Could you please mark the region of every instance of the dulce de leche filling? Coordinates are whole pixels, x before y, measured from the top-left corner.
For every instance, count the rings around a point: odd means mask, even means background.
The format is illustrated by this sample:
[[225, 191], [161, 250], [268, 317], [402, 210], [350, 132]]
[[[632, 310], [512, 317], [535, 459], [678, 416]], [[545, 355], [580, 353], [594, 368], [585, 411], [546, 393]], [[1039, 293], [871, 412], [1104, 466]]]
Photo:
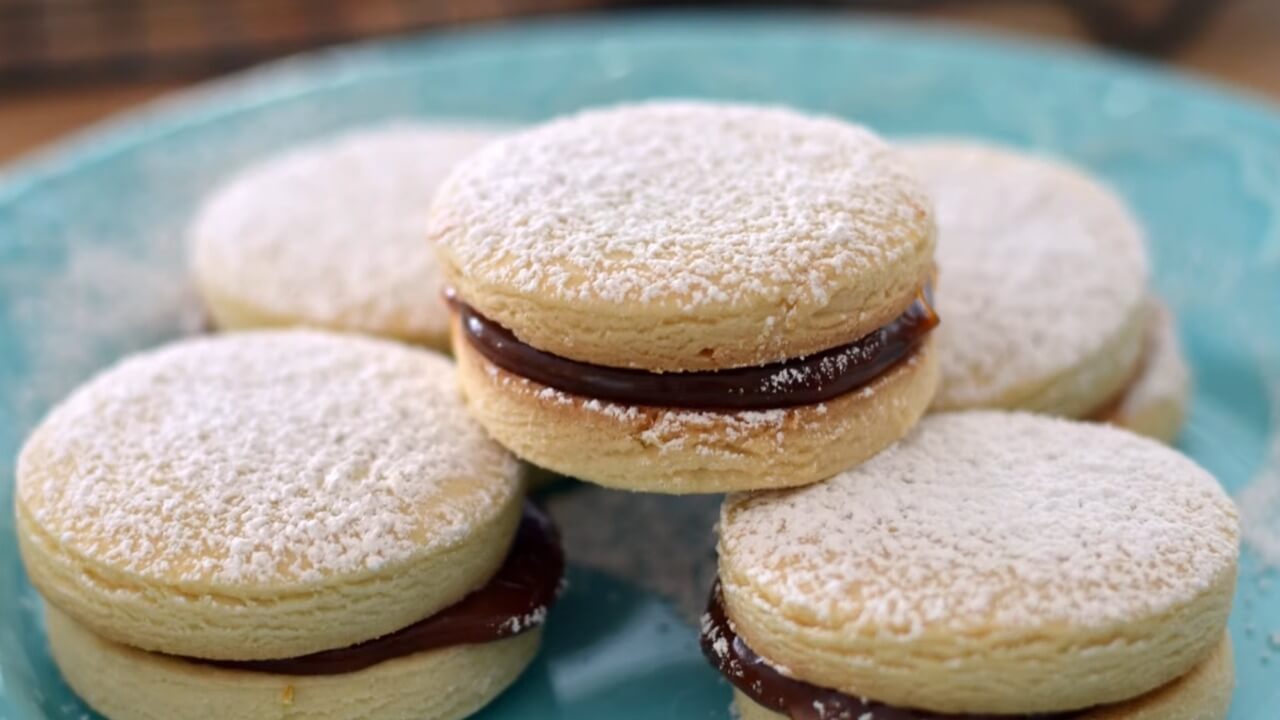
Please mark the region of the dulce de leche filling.
[[500, 368], [543, 385], [578, 396], [633, 405], [728, 411], [760, 410], [816, 404], [844, 395], [867, 385], [912, 354], [939, 321], [931, 306], [931, 291], [927, 284], [908, 308], [890, 323], [851, 343], [806, 356], [766, 365], [710, 371], [659, 373], [590, 364], [550, 354], [520, 341], [511, 331], [486, 318], [460, 300], [451, 297], [467, 341], [483, 356]]
[[540, 626], [559, 592], [564, 570], [564, 558], [557, 532], [549, 517], [527, 502], [509, 556], [488, 583], [453, 605], [396, 632], [355, 645], [292, 658], [248, 661], [227, 661], [186, 658], [190, 662], [237, 670], [289, 675], [328, 675], [355, 672], [388, 660], [425, 651], [460, 645], [486, 643], [514, 636]]
[[887, 705], [868, 698], [850, 695], [784, 675], [753, 651], [737, 633], [724, 608], [721, 588], [718, 580], [713, 588], [707, 610], [702, 619], [701, 644], [704, 655], [732, 685], [758, 705], [793, 720], [1067, 720], [1081, 716], [1083, 711], [1049, 714], [1005, 715], [975, 714], [949, 714]]

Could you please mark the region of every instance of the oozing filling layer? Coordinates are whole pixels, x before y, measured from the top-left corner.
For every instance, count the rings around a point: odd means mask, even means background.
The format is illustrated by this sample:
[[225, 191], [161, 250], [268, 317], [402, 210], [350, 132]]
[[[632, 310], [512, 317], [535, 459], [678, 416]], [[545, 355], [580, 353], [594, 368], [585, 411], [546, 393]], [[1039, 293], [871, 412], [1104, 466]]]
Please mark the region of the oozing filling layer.
[[502, 369], [541, 384], [574, 395], [626, 404], [727, 411], [771, 409], [821, 403], [863, 387], [912, 354], [939, 321], [931, 306], [931, 291], [927, 285], [904, 313], [890, 323], [852, 343], [804, 357], [762, 366], [709, 371], [658, 373], [584, 363], [544, 352], [517, 339], [511, 331], [488, 319], [461, 301], [453, 300], [466, 338], [481, 355]]
[[720, 584], [717, 580], [702, 621], [701, 644], [704, 655], [732, 685], [760, 706], [794, 720], [1064, 720], [1080, 717], [1084, 711], [1049, 714], [1012, 715], [960, 715], [897, 707], [815, 685], [782, 674], [753, 651], [736, 632], [725, 611]]
[[502, 566], [486, 585], [466, 596], [459, 602], [399, 631], [355, 645], [292, 658], [250, 661], [217, 661], [193, 658], [183, 658], [191, 662], [238, 670], [290, 675], [327, 675], [355, 672], [388, 660], [425, 651], [458, 645], [486, 643], [517, 635], [541, 625], [560, 588], [564, 567], [564, 558], [558, 534], [550, 519], [540, 510], [527, 503], [510, 552]]

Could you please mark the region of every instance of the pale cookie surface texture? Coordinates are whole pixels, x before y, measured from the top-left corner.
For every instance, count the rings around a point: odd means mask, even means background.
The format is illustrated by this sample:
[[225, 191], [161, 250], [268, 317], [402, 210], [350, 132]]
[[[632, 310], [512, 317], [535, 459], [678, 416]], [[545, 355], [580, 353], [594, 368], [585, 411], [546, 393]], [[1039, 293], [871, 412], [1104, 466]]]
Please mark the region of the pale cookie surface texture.
[[937, 331], [943, 363], [943, 382], [934, 406], [938, 409], [996, 407], [1084, 417], [1121, 389], [1132, 377], [1141, 353], [1147, 266], [1143, 232], [1121, 200], [1099, 182], [1060, 162], [961, 140], [904, 144], [902, 151], [933, 196], [938, 220], [938, 313], [944, 319]]
[[603, 365], [674, 371], [759, 365], [848, 343], [890, 321], [908, 306], [932, 267], [933, 219], [926, 196], [893, 150], [869, 131], [832, 118], [814, 117], [779, 108], [688, 102], [658, 102], [583, 112], [507, 137], [466, 160], [443, 186], [432, 209], [431, 235], [439, 244], [442, 268], [464, 301], [535, 347], [565, 357]]
[[484, 583], [502, 560], [518, 519], [521, 494], [514, 461], [465, 413], [451, 363], [437, 354], [379, 340], [306, 331], [271, 331], [186, 341], [133, 357], [100, 374], [54, 409], [32, 435], [20, 456], [17, 477], [17, 526], [28, 571], [45, 598], [105, 636], [140, 647], [179, 654], [237, 659], [291, 656], [368, 639], [419, 620]]
[[819, 481], [868, 458], [907, 433], [926, 410], [938, 383], [937, 354], [929, 340], [866, 386], [823, 403], [759, 411], [704, 411], [616, 404], [568, 394], [508, 372], [488, 362], [465, 338], [457, 338], [458, 373], [472, 413], [498, 441], [522, 458], [546, 468], [599, 485], [635, 491], [676, 494], [705, 493], [797, 486]]
[[404, 124], [350, 133], [289, 151], [237, 174], [208, 200], [191, 228], [192, 265], [210, 313], [220, 326], [231, 329], [277, 325], [308, 325], [382, 335], [446, 348], [448, 327], [440, 274], [426, 236], [427, 209], [438, 186], [454, 165], [498, 136], [496, 129]]
[[1164, 685], [1200, 663], [1221, 639], [1234, 588], [1239, 533], [1236, 509], [1214, 479], [1188, 459], [1156, 442], [1105, 426], [1024, 414], [972, 412], [929, 416], [898, 444], [855, 469], [805, 489], [730, 496], [721, 510], [719, 553], [726, 608], [743, 639], [762, 656], [806, 681], [900, 706], [947, 712], [1013, 714], [1070, 710], [1126, 700]]

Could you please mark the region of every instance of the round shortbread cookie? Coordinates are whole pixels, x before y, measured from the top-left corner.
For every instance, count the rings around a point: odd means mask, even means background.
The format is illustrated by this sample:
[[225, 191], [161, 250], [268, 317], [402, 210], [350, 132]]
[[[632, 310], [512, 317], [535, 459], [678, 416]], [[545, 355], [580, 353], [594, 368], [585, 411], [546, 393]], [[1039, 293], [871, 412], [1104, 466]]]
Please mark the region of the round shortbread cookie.
[[1181, 345], [1171, 314], [1158, 300], [1150, 300], [1149, 305], [1142, 365], [1138, 375], [1125, 392], [1117, 407], [1102, 419], [1167, 443], [1172, 443], [1177, 437], [1185, 420], [1190, 389], [1190, 371], [1182, 354]]
[[291, 657], [353, 644], [399, 629], [441, 610], [488, 581], [505, 557], [521, 514], [522, 495], [516, 462], [470, 419], [462, 403], [451, 362], [436, 354], [385, 341], [307, 331], [240, 333], [186, 341], [133, 357], [100, 374], [55, 408], [29, 438], [17, 461], [16, 516], [20, 548], [31, 580], [48, 602], [104, 638], [147, 650], [194, 657], [243, 660]]
[[1073, 710], [1135, 698], [1181, 676], [1207, 657], [1222, 636], [1233, 593], [1239, 537], [1236, 509], [1214, 478], [1182, 455], [1156, 442], [1111, 427], [1026, 414], [974, 412], [929, 416], [902, 442], [833, 480], [802, 489], [730, 496], [723, 505], [719, 526], [720, 573], [726, 610], [741, 637], [759, 654], [804, 681], [893, 705], [953, 713], [1019, 714]]
[[487, 360], [464, 338], [454, 337], [459, 377], [471, 412], [499, 442], [523, 458], [550, 470], [608, 487], [637, 491], [684, 494], [798, 486], [818, 481], [869, 458], [907, 433], [926, 411], [938, 383], [937, 357], [930, 341], [867, 386], [821, 404], [757, 411], [722, 412], [625, 405], [570, 395], [503, 370]]
[[934, 223], [927, 197], [893, 150], [868, 130], [831, 118], [807, 116], [787, 109], [687, 101], [645, 103], [584, 112], [506, 137], [463, 162], [436, 195], [429, 234], [437, 241], [442, 269], [461, 300], [539, 350], [588, 363], [660, 371], [710, 370], [766, 364], [846, 344], [888, 323], [909, 306], [933, 269]]
[[1121, 200], [1110, 190], [1077, 169], [1057, 161], [966, 141], [909, 143], [901, 150], [932, 194], [937, 213], [940, 283], [936, 291], [937, 310], [944, 321], [937, 330], [943, 380], [933, 408], [943, 410], [985, 407], [1028, 410], [1072, 417], [1087, 417], [1116, 395], [1133, 376], [1142, 354], [1147, 265], [1143, 232]]
[[388, 660], [361, 671], [334, 675], [292, 676], [224, 669], [133, 648], [100, 638], [52, 607], [47, 616], [52, 653], [71, 688], [96, 710], [113, 720], [398, 720], [456, 720], [470, 716], [507, 688], [533, 659], [540, 643], [540, 628], [495, 642], [448, 647]]
[[207, 200], [190, 230], [193, 274], [215, 325], [229, 330], [298, 325], [362, 332], [448, 349], [448, 314], [434, 252], [426, 240], [426, 221], [431, 198], [453, 165], [497, 137], [497, 132], [480, 128], [404, 124], [354, 132], [317, 142], [256, 164], [232, 178]]
[[[1181, 677], [1137, 698], [1084, 711], [1072, 720], [1225, 720], [1229, 711], [1234, 685], [1234, 668], [1229, 637], [1224, 635], [1210, 656]], [[741, 720], [788, 720], [785, 716], [765, 709], [735, 689], [734, 703]]]

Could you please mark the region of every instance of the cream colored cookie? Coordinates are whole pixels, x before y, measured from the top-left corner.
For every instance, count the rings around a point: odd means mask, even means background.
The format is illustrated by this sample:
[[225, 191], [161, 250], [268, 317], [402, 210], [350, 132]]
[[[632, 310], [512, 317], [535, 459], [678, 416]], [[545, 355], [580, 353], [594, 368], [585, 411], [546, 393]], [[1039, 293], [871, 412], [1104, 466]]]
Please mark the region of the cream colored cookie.
[[940, 282], [935, 298], [943, 323], [937, 330], [943, 380], [933, 407], [938, 410], [981, 408], [1021, 409], [1073, 417], [1087, 417], [1114, 397], [1133, 377], [1143, 351], [1147, 262], [1142, 231], [1122, 201], [1110, 190], [1078, 169], [1057, 161], [966, 141], [940, 141], [906, 144], [902, 151], [932, 194], [937, 211]]
[[28, 439], [17, 466], [16, 517], [20, 549], [31, 581], [50, 604], [104, 638], [146, 650], [193, 657], [245, 660], [296, 656], [379, 637], [431, 615], [487, 582], [505, 557], [521, 513], [522, 495], [515, 462], [468, 417], [449, 361], [436, 354], [378, 340], [306, 331], [241, 333], [187, 341], [130, 358], [98, 375], [54, 409]]
[[537, 629], [495, 642], [449, 647], [388, 660], [361, 671], [334, 675], [292, 676], [224, 669], [139, 650], [104, 640], [52, 607], [48, 613], [48, 630], [53, 654], [69, 685], [94, 709], [113, 720], [424, 720], [455, 720], [472, 715], [512, 683], [533, 658], [539, 645], [541, 630]]
[[236, 175], [213, 194], [201, 210], [190, 231], [192, 269], [208, 311], [218, 328], [234, 330], [273, 326], [304, 325], [373, 334], [448, 349], [447, 309], [441, 297], [442, 283], [433, 252], [425, 238], [427, 210], [436, 188], [456, 163], [497, 137], [496, 131], [477, 127], [403, 124], [355, 132], [316, 142], [268, 159]]
[[[1234, 669], [1229, 638], [1225, 634], [1209, 657], [1183, 676], [1137, 698], [1084, 711], [1074, 720], [1226, 720], [1234, 687]], [[763, 708], [735, 688], [734, 702], [741, 720], [789, 720], [784, 716]]]
[[1180, 341], [1171, 315], [1165, 307], [1153, 299], [1149, 304], [1143, 358], [1138, 374], [1125, 391], [1118, 404], [1096, 419], [1104, 420], [1171, 444], [1177, 437], [1185, 420], [1190, 388], [1190, 372], [1182, 353]]
[[783, 487], [813, 483], [868, 458], [909, 431], [925, 411], [937, 385], [937, 361], [929, 343], [864, 388], [820, 404], [760, 411], [721, 412], [624, 405], [570, 395], [508, 372], [492, 364], [462, 338], [454, 338], [460, 380], [472, 413], [498, 441], [520, 456], [546, 468], [602, 485], [630, 490], [682, 494]]
[[1102, 425], [1024, 414], [972, 412], [929, 416], [908, 437], [863, 465], [820, 484], [797, 490], [731, 495], [723, 506], [719, 526], [720, 573], [726, 610], [743, 640], [760, 655], [803, 681], [892, 705], [952, 713], [1024, 714], [1073, 710], [1129, 700], [1171, 682], [1207, 659], [1222, 637], [1234, 589], [1239, 532], [1236, 508], [1211, 476], [1188, 459], [1158, 443]]
[[767, 364], [849, 343], [888, 323], [909, 306], [933, 269], [934, 223], [927, 197], [891, 148], [867, 130], [832, 118], [807, 116], [788, 109], [670, 100], [587, 111], [506, 137], [461, 163], [439, 191], [431, 211], [430, 236], [437, 241], [442, 269], [461, 300], [539, 350], [592, 364], [660, 371], [710, 370]]

